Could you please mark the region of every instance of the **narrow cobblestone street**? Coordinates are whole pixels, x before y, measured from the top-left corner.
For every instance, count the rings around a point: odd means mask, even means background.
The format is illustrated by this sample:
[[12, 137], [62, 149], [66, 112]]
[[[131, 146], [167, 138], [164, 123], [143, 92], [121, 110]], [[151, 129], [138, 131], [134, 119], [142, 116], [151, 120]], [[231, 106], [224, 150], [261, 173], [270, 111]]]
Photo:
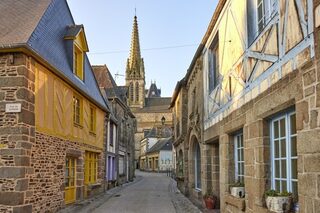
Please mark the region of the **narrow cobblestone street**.
[[119, 187], [107, 191], [105, 195], [90, 200], [68, 209], [63, 210], [61, 213], [73, 213], [71, 212], [84, 213], [90, 212], [99, 213], [151, 213], [155, 213], [159, 212], [164, 213], [196, 213], [201, 211], [195, 206], [183, 195], [177, 190], [176, 183], [173, 179], [169, 177], [164, 173], [148, 173], [137, 170], [135, 182]]

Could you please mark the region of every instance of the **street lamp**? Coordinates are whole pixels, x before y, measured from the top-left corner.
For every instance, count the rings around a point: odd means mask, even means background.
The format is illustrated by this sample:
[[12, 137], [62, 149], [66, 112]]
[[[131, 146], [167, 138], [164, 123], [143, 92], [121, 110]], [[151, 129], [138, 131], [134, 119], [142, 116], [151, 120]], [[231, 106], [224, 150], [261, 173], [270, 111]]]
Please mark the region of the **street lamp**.
[[165, 120], [166, 120], [164, 116], [161, 118], [161, 122], [163, 126], [165, 124]]

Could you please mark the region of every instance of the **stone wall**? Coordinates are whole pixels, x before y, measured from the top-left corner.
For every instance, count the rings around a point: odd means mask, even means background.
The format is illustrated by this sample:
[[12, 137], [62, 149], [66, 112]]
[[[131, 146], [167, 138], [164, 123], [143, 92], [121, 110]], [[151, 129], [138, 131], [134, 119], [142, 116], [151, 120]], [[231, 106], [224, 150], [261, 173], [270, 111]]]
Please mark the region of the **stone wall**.
[[[0, 54], [0, 212], [23, 212], [27, 213], [32, 211], [32, 205], [26, 201], [27, 193], [29, 182], [28, 176], [33, 173], [31, 166], [31, 151], [32, 145], [35, 141], [34, 102], [34, 82], [35, 78], [34, 73], [34, 64], [31, 59], [22, 54]], [[21, 104], [21, 112], [13, 113], [5, 112], [5, 106], [10, 103], [17, 103]]]

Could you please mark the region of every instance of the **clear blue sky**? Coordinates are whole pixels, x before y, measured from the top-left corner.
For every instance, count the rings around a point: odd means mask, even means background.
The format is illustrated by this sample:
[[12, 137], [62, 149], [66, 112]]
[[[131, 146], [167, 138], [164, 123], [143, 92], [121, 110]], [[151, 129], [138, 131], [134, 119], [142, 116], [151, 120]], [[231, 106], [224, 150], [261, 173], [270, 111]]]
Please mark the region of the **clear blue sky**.
[[[199, 44], [203, 37], [216, 6], [218, 0], [156, 0], [68, 0], [69, 5], [74, 17], [76, 24], [84, 24], [86, 34], [90, 52], [88, 54], [90, 61], [92, 65], [106, 64], [113, 75], [118, 74], [125, 75], [126, 61], [129, 56], [130, 45], [134, 14], [136, 9], [137, 13], [140, 40], [141, 54], [144, 59], [146, 76], [146, 88], [150, 86], [151, 80], [156, 82], [157, 86], [162, 89], [162, 97], [172, 96], [177, 81], [184, 77]], [[124, 76], [119, 76], [116, 80], [118, 85], [125, 85]]]

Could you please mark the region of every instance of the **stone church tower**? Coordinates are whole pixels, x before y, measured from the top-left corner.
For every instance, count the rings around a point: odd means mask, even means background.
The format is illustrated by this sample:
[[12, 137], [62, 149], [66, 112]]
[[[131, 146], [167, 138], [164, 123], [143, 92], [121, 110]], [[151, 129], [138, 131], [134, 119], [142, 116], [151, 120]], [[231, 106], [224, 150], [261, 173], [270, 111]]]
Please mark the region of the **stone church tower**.
[[128, 102], [130, 108], [143, 108], [145, 105], [145, 76], [144, 63], [143, 58], [141, 58], [139, 39], [138, 25], [136, 16], [134, 16], [134, 20], [133, 27], [131, 42], [130, 56], [127, 60], [126, 73], [126, 85], [129, 89]]

